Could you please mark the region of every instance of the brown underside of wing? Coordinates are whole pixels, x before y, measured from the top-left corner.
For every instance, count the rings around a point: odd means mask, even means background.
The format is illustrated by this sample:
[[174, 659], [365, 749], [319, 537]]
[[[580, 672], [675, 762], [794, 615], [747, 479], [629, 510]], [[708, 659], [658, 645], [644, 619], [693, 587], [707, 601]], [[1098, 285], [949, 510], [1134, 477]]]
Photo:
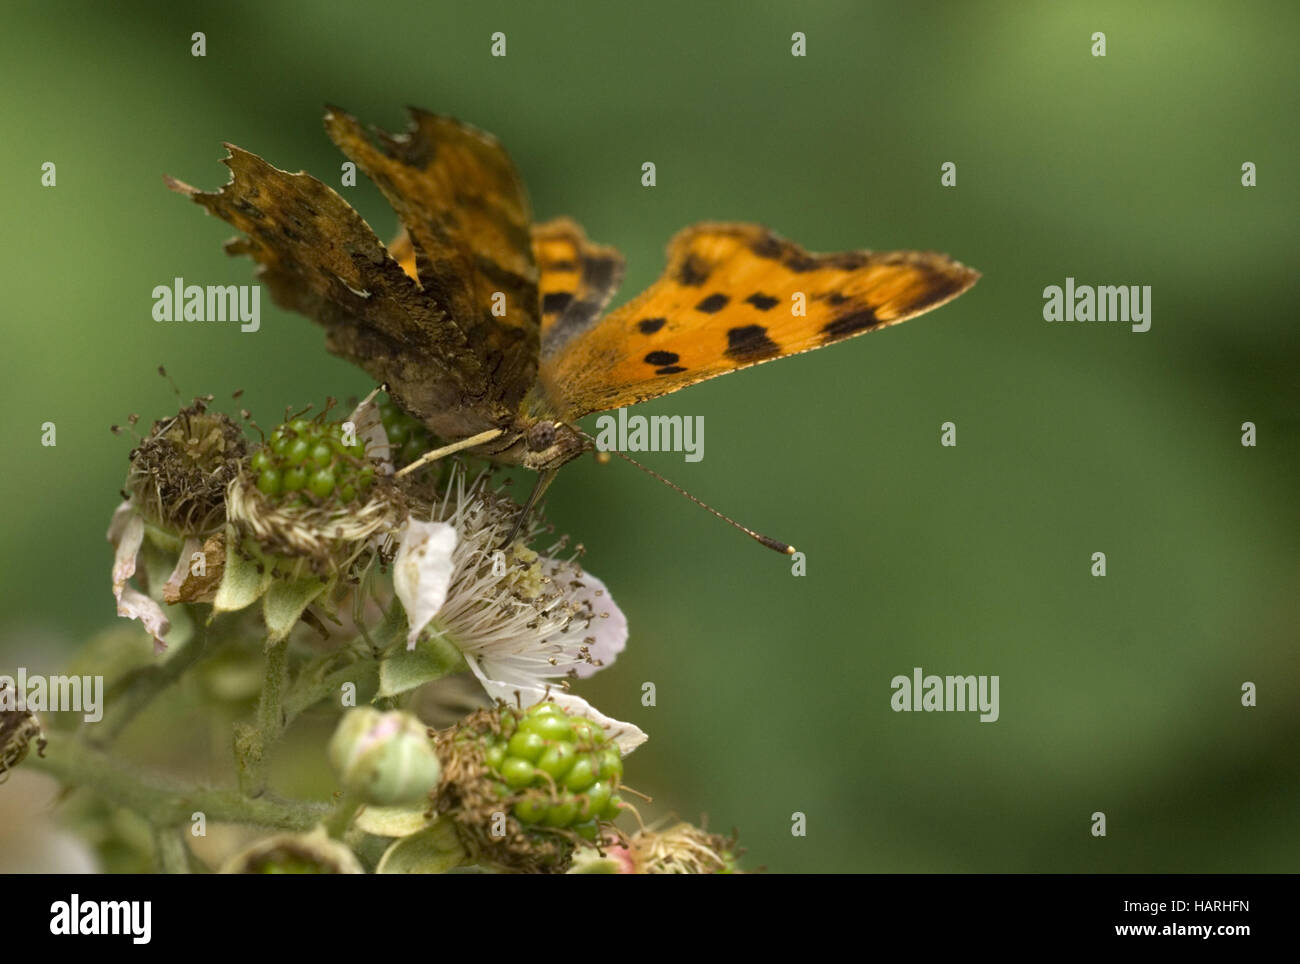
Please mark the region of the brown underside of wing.
[[502, 409], [514, 409], [535, 380], [540, 345], [537, 276], [532, 252], [531, 215], [523, 186], [507, 153], [495, 137], [454, 119], [411, 108], [411, 125], [397, 136], [378, 129], [366, 130], [351, 115], [331, 107], [324, 118], [328, 135], [376, 184], [397, 213], [415, 258], [416, 277], [456, 321], [491, 377], [488, 401]]
[[247, 254], [260, 265], [259, 274], [278, 304], [311, 317], [327, 329], [330, 350], [356, 363], [378, 380], [418, 386], [405, 400], [416, 413], [441, 412], [439, 432], [467, 434], [487, 426], [464, 402], [487, 393], [487, 376], [462, 331], [436, 301], [403, 271], [359, 214], [331, 188], [307, 174], [282, 172], [256, 155], [228, 144], [231, 181], [216, 192], [203, 192], [170, 177], [165, 182], [244, 234], [226, 244], [229, 254]]

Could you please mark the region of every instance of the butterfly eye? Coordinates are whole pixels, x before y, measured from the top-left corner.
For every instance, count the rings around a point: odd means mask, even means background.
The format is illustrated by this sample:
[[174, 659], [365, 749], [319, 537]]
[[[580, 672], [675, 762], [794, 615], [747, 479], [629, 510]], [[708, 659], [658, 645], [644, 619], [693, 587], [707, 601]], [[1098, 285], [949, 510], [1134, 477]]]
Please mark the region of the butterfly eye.
[[530, 450], [535, 452], [544, 451], [556, 443], [556, 429], [554, 424], [550, 422], [537, 422], [528, 428], [527, 437], [527, 445]]

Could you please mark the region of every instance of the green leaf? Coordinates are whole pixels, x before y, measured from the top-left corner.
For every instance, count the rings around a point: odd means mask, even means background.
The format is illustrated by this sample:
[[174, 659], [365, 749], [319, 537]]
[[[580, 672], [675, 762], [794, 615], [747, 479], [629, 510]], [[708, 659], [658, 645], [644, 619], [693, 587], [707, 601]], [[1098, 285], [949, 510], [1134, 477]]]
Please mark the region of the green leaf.
[[379, 671], [380, 688], [377, 697], [382, 698], [395, 696], [467, 668], [467, 664], [461, 651], [442, 634], [430, 628], [420, 639], [413, 650], [407, 650], [404, 645], [396, 646], [391, 654], [381, 661]]
[[263, 611], [269, 642], [277, 642], [287, 637], [308, 605], [325, 591], [327, 583], [319, 578], [313, 576], [295, 580], [275, 580], [267, 590], [263, 599]]
[[461, 865], [467, 857], [453, 824], [448, 819], [440, 819], [424, 830], [397, 840], [386, 851], [376, 870], [380, 874], [434, 874], [445, 873]]
[[227, 525], [225, 534], [226, 556], [222, 580], [213, 603], [213, 615], [240, 610], [250, 605], [266, 592], [274, 578], [269, 566], [263, 566], [260, 572], [256, 561], [243, 558], [238, 551], [240, 539], [233, 526]]

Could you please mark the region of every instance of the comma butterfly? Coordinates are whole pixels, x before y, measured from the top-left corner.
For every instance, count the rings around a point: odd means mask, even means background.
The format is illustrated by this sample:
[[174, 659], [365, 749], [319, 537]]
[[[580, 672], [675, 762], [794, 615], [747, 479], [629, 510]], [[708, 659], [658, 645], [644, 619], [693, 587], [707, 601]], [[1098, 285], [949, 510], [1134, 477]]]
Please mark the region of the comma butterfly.
[[[539, 491], [560, 466], [593, 447], [592, 439], [573, 425], [580, 417], [661, 396], [700, 381], [895, 324], [944, 304], [973, 286], [980, 274], [940, 253], [908, 251], [813, 254], [757, 225], [703, 222], [681, 231], [669, 244], [667, 270], [648, 290], [613, 312], [603, 314], [624, 273], [623, 257], [613, 248], [592, 244], [578, 225], [565, 217], [536, 225], [514, 165], [496, 138], [456, 120], [415, 109], [406, 133], [367, 132], [346, 112], [328, 107], [324, 125], [333, 142], [377, 185], [400, 218], [402, 233], [387, 247], [340, 194], [306, 173], [289, 174], [228, 143], [231, 182], [209, 194], [170, 178], [166, 183], [243, 232], [226, 250], [253, 257], [275, 301], [324, 325], [329, 349], [385, 383], [395, 401], [455, 448], [540, 471]], [[750, 533], [775, 548], [790, 548]]]

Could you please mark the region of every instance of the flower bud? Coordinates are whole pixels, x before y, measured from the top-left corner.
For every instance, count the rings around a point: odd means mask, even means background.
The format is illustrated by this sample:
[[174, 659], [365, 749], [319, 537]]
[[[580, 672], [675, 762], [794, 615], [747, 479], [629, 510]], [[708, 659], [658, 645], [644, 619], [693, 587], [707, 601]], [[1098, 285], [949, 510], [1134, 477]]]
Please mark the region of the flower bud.
[[414, 716], [400, 711], [381, 713], [371, 707], [351, 709], [342, 719], [329, 744], [329, 755], [344, 787], [368, 803], [385, 806], [417, 802], [437, 786], [441, 775], [439, 759], [426, 727]]
[[308, 834], [280, 834], [258, 841], [229, 859], [221, 869], [222, 874], [360, 874], [365, 872], [357, 858], [348, 847], [331, 838], [320, 828]]

